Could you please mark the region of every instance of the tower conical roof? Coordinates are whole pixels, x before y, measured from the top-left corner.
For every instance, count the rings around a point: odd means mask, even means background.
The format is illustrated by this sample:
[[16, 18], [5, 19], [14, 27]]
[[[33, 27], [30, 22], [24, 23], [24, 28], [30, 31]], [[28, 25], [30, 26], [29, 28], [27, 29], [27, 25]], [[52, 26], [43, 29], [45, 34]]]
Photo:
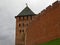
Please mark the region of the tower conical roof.
[[27, 6], [16, 16], [26, 16], [33, 15], [31, 16], [35, 15], [33, 11]]

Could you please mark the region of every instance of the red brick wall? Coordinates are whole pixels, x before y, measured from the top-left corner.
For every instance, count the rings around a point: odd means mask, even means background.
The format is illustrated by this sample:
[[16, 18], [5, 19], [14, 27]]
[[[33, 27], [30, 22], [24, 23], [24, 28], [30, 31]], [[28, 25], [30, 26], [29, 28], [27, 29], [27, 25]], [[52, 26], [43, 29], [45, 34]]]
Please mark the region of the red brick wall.
[[54, 39], [59, 38], [60, 38], [60, 3], [56, 2], [53, 4], [53, 5], [48, 7], [40, 13], [36, 20], [32, 21], [32, 24], [29, 25], [27, 32], [27, 35], [26, 42], [27, 40], [26, 44], [29, 45], [34, 45], [39, 44], [45, 42], [47, 42]]
[[[17, 17], [16, 15], [16, 34], [15, 41], [15, 45], [24, 45], [25, 43], [25, 38], [24, 40], [23, 42], [22, 39], [23, 41], [22, 36], [24, 39], [25, 37], [26, 36], [23, 37], [23, 34], [26, 34], [26, 31], [28, 26], [32, 21], [32, 19], [33, 21], [35, 17], [36, 19], [36, 15], [34, 16], [30, 17], [32, 16], [28, 16], [28, 18], [27, 20], [27, 16], [23, 16]], [[24, 32], [19, 32], [23, 30], [24, 30]], [[24, 19], [22, 18], [24, 17]], [[20, 23], [20, 27], [19, 25]], [[23, 25], [24, 23], [24, 27]]]

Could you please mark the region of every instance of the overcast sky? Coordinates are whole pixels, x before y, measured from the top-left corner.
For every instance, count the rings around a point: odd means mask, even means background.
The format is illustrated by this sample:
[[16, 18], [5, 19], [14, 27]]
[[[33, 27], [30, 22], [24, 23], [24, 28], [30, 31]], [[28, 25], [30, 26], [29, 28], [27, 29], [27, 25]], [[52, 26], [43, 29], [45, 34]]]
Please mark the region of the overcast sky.
[[0, 0], [0, 45], [14, 45], [15, 39], [15, 16], [21, 12], [26, 6], [26, 2], [27, 3], [30, 9], [36, 14], [38, 14], [39, 13], [49, 5], [50, 5], [57, 0]]

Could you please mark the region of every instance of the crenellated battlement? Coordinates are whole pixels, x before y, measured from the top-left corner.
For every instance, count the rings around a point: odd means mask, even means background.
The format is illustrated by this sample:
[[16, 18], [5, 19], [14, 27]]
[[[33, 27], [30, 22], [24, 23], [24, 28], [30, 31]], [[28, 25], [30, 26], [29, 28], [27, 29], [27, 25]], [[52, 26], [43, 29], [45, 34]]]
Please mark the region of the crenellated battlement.
[[40, 15], [44, 15], [44, 14], [52, 12], [54, 9], [60, 6], [60, 1], [57, 1], [55, 2], [51, 5], [50, 5], [45, 9], [41, 11], [42, 12], [38, 14]]

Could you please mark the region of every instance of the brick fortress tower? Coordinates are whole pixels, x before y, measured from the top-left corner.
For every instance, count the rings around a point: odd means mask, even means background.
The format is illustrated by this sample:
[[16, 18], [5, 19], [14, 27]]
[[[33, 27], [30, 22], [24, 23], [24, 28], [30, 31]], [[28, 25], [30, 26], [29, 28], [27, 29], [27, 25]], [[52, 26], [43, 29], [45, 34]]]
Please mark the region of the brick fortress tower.
[[15, 38], [16, 42], [15, 40], [16, 45], [26, 45], [26, 34], [27, 28], [30, 23], [33, 19], [35, 16], [36, 18], [36, 13], [35, 15], [27, 5], [22, 11], [23, 12], [19, 13], [16, 17], [15, 15], [16, 21], [16, 40]]

